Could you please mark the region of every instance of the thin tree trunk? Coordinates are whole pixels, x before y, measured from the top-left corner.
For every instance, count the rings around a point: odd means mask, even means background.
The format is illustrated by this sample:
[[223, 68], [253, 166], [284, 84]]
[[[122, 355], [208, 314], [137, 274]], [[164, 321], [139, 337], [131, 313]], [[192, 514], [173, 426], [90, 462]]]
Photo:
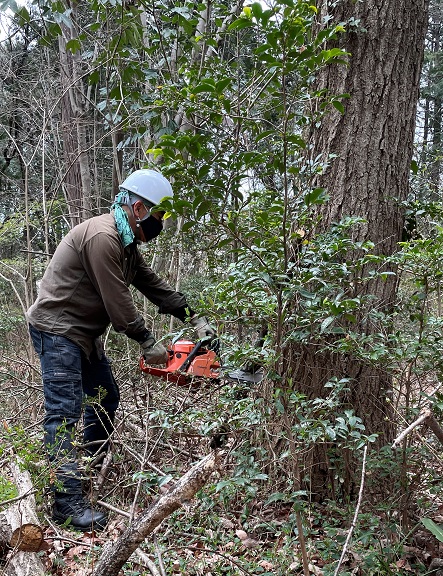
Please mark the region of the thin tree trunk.
[[123, 141], [124, 137], [124, 132], [120, 129], [115, 129], [112, 133], [113, 159], [112, 187], [112, 199], [118, 194], [119, 190], [119, 186], [123, 179], [123, 152], [122, 148], [119, 148], [119, 144]]
[[79, 56], [73, 54], [66, 47], [68, 42], [77, 36], [76, 31], [76, 2], [66, 1], [67, 8], [71, 10], [72, 25], [71, 29], [61, 24], [62, 34], [58, 37], [61, 81], [63, 93], [61, 101], [62, 135], [65, 164], [64, 175], [64, 189], [70, 214], [71, 225], [73, 226], [91, 215], [91, 180], [88, 151], [87, 124], [85, 110], [85, 101], [83, 93], [83, 83], [79, 67]]

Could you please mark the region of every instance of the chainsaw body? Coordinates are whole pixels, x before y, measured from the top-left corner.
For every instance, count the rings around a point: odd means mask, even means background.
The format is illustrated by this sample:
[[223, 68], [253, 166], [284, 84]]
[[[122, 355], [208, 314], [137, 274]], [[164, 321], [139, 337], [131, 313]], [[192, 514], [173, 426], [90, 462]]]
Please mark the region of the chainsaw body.
[[215, 352], [204, 347], [200, 341], [196, 344], [188, 340], [178, 340], [168, 348], [168, 352], [169, 356], [165, 367], [155, 366], [146, 364], [143, 355], [140, 359], [140, 367], [143, 372], [162, 378], [169, 382], [173, 382], [182, 385], [188, 385], [203, 379], [219, 380], [221, 367], [219, 362], [217, 361]]

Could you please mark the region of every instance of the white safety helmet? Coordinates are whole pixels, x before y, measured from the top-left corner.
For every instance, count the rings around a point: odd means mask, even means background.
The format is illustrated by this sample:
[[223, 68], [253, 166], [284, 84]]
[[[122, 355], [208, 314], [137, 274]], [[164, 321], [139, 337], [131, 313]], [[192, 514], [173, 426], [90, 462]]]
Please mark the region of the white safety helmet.
[[170, 182], [160, 173], [154, 170], [148, 169], [141, 169], [135, 171], [126, 178], [119, 186], [120, 190], [124, 189], [136, 195], [142, 199], [149, 201], [153, 206], [157, 205], [166, 197], [173, 197], [173, 191]]

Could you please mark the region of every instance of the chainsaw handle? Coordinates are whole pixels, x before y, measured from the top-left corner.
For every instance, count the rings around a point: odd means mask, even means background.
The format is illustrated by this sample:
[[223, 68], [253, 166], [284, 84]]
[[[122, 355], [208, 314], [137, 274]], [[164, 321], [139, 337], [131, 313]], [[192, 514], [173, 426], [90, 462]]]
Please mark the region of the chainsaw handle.
[[196, 344], [180, 367], [181, 372], [182, 371], [186, 371], [191, 363], [194, 359], [198, 353], [203, 344], [203, 343], [200, 339], [200, 341], [196, 343]]

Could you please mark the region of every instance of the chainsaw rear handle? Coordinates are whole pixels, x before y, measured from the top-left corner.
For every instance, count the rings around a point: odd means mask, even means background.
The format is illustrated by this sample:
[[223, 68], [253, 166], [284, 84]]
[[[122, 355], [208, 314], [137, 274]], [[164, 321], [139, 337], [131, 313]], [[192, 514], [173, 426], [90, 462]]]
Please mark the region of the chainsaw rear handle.
[[185, 371], [186, 371], [191, 363], [197, 355], [199, 351], [203, 344], [203, 343], [200, 339], [200, 341], [196, 343], [196, 344], [180, 367], [180, 370]]

